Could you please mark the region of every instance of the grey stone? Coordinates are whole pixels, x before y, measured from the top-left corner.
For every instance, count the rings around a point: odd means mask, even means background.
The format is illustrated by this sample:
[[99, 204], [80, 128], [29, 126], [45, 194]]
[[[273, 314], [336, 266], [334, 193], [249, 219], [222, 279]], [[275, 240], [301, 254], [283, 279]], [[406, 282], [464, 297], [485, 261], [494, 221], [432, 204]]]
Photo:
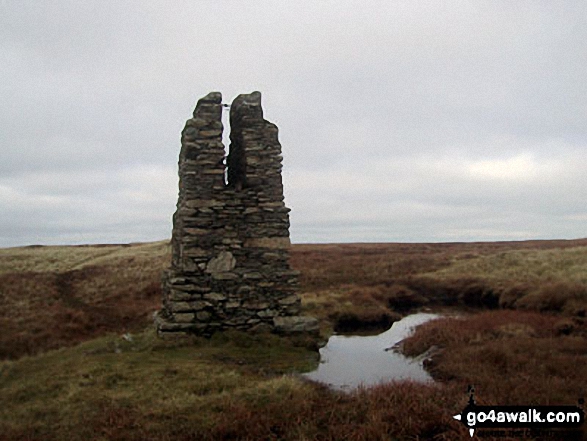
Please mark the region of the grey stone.
[[212, 278], [218, 280], [236, 280], [239, 278], [236, 274], [228, 272], [218, 272], [212, 274]]
[[219, 293], [213, 292], [209, 292], [211, 293], [204, 294], [203, 297], [208, 300], [219, 301], [223, 301], [227, 299], [226, 295]]
[[192, 308], [188, 302], [182, 301], [176, 301], [170, 303], [170, 308], [171, 312], [175, 312], [190, 311]]
[[210, 319], [211, 315], [209, 312], [203, 311], [199, 311], [201, 312], [197, 312], [196, 315], [197, 319], [201, 321], [206, 321]]
[[243, 303], [243, 308], [248, 309], [256, 310], [260, 310], [268, 308], [271, 305], [267, 302], [261, 301], [248, 300]]
[[319, 324], [316, 318], [304, 316], [279, 316], [273, 318], [273, 322], [276, 333], [287, 334], [307, 333], [316, 334], [319, 332]]
[[226, 150], [222, 142], [222, 95], [218, 92], [212, 92], [198, 101], [192, 118], [187, 121], [181, 136], [181, 149], [179, 157], [179, 195], [173, 221], [171, 266], [163, 279], [164, 306], [156, 321], [159, 335], [181, 335], [190, 332], [208, 336], [215, 331], [229, 328], [291, 330], [314, 329], [311, 321], [295, 317], [286, 322], [278, 321], [299, 312], [300, 302], [297, 292], [299, 273], [289, 267], [289, 210], [284, 203], [281, 169], [282, 158], [277, 127], [264, 119], [260, 93], [243, 94], [234, 99], [230, 107], [231, 145]]
[[185, 249], [183, 253], [184, 256], [193, 257], [205, 257], [209, 255], [209, 252], [201, 248], [195, 247], [190, 247], [186, 249]]
[[279, 300], [278, 303], [281, 305], [290, 305], [300, 301], [299, 296], [298, 296], [294, 294]]
[[176, 290], [172, 289], [168, 296], [168, 300], [169, 300], [173, 302], [178, 302], [184, 301], [191, 300], [191, 296], [189, 293]]
[[291, 244], [289, 237], [266, 237], [262, 238], [249, 239], [243, 244], [247, 247], [254, 247], [276, 249], [285, 249], [289, 248]]
[[250, 286], [246, 285], [242, 285], [238, 287], [236, 293], [239, 297], [243, 297], [243, 295], [245, 295], [251, 292], [254, 289]]
[[272, 328], [268, 323], [262, 322], [251, 327], [249, 330], [252, 333], [258, 334], [271, 332]]
[[192, 322], [195, 317], [195, 313], [176, 313], [175, 315], [174, 313], [174, 318], [177, 323], [188, 323]]
[[190, 302], [189, 307], [190, 305], [190, 310], [197, 311], [203, 310], [204, 308], [213, 306], [210, 302], [206, 301], [193, 301], [195, 302]]
[[209, 261], [206, 267], [206, 272], [211, 273], [215, 273], [232, 271], [235, 267], [236, 263], [236, 260], [231, 252], [226, 251], [222, 251], [214, 258]]
[[222, 132], [221, 130], [200, 130], [199, 133], [200, 136], [204, 138], [211, 138], [219, 136], [223, 133]]

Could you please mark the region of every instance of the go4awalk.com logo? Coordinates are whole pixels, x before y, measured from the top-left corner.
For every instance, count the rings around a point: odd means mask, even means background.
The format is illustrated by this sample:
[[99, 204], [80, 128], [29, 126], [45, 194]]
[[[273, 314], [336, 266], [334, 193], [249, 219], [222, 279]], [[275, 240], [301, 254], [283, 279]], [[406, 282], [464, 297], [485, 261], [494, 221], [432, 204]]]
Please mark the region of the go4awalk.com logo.
[[546, 429], [568, 429], [577, 428], [583, 424], [585, 416], [582, 407], [584, 400], [579, 399], [579, 406], [480, 406], [476, 404], [474, 397], [474, 389], [469, 386], [469, 402], [460, 414], [454, 415], [453, 418], [461, 422], [468, 428], [470, 436], [473, 437], [476, 429], [484, 428], [501, 429], [520, 429], [524, 428], [541, 430]]

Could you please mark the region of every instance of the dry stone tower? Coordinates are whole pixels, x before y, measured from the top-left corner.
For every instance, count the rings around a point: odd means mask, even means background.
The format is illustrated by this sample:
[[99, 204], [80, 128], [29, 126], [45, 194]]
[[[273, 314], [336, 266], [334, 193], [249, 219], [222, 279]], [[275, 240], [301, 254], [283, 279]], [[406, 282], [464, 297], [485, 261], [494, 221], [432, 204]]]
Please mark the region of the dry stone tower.
[[179, 163], [179, 196], [173, 220], [171, 267], [163, 274], [163, 308], [157, 315], [156, 324], [159, 335], [170, 336], [192, 333], [208, 336], [217, 331], [226, 329], [267, 330], [286, 333], [297, 332], [317, 332], [316, 319], [299, 316], [298, 273], [289, 267], [289, 210], [284, 204], [281, 170], [282, 159], [277, 127], [264, 119], [259, 92], [239, 95], [230, 106], [230, 149], [227, 157], [222, 140], [222, 98], [220, 92], [213, 92], [199, 100], [192, 118], [188, 120], [182, 133]]

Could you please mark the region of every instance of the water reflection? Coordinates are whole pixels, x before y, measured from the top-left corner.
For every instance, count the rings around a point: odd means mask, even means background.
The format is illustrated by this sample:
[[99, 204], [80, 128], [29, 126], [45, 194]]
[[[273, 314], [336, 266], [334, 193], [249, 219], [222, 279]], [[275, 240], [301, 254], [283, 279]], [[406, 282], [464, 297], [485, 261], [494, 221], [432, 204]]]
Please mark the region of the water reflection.
[[356, 336], [334, 335], [320, 351], [320, 363], [318, 369], [312, 372], [304, 374], [306, 378], [321, 382], [340, 389], [351, 389], [362, 384], [366, 386], [393, 380], [409, 379], [423, 382], [432, 381], [431, 377], [423, 368], [421, 362], [404, 356], [390, 349], [394, 345], [408, 336], [414, 327], [439, 316], [437, 314], [419, 313], [407, 316], [401, 320], [394, 323], [390, 329], [378, 335], [372, 336]]

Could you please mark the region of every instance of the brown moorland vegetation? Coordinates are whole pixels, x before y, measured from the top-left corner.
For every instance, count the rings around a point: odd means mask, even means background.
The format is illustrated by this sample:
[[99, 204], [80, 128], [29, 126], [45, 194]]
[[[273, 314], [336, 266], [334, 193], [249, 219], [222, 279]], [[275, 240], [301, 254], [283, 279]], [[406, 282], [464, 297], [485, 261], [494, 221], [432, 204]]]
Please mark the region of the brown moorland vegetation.
[[0, 358], [17, 358], [26, 354], [31, 355], [45, 350], [69, 346], [111, 332], [120, 333], [141, 330], [151, 322], [152, 313], [160, 306], [161, 297], [160, 282], [162, 270], [169, 265], [169, 249], [165, 241], [145, 244], [92, 246], [68, 246], [28, 247], [0, 249], [0, 300], [3, 312], [0, 316]]
[[[316, 364], [316, 354], [310, 341], [233, 333], [176, 342], [159, 341], [152, 332], [151, 317], [160, 304], [159, 275], [170, 259], [168, 243], [66, 247], [25, 247], [0, 250], [0, 356], [6, 360], [0, 364], [0, 440], [106, 439], [110, 440], [281, 439], [297, 440], [470, 439], [464, 428], [450, 417], [465, 407], [467, 385], [474, 384], [480, 404], [573, 404], [587, 392], [587, 334], [585, 320], [587, 276], [587, 240], [450, 244], [355, 244], [293, 245], [292, 265], [301, 272], [303, 306], [306, 312], [320, 318], [325, 336], [334, 329], [386, 325], [403, 314], [423, 308], [457, 308], [462, 316], [439, 319], [421, 326], [403, 345], [403, 352], [414, 356], [427, 352], [426, 366], [438, 381], [434, 384], [392, 383], [347, 394], [300, 380], [295, 374]], [[585, 439], [585, 432], [578, 432], [574, 439]], [[573, 439], [567, 431], [559, 439]]]

